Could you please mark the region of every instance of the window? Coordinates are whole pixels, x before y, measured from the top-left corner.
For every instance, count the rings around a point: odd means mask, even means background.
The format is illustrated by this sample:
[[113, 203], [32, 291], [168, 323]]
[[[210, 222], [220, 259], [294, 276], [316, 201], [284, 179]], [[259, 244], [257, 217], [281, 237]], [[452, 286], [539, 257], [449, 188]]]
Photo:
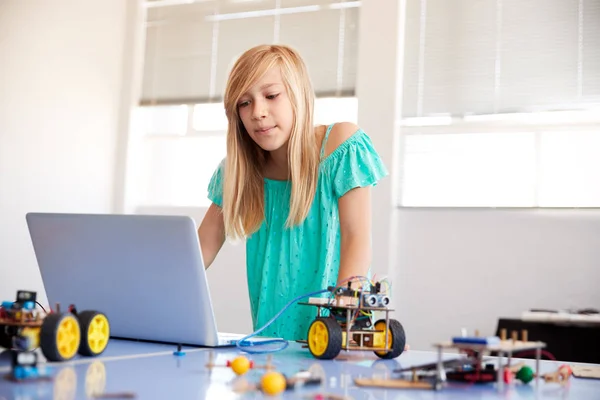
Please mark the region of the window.
[[257, 44], [281, 43], [293, 46], [300, 51], [308, 67], [317, 97], [315, 104], [315, 124], [324, 124], [336, 121], [357, 121], [357, 100], [354, 95], [356, 76], [358, 19], [360, 2], [332, 0], [264, 0], [244, 1], [222, 0], [194, 1], [154, 0], [147, 2], [146, 37], [140, 105], [135, 112], [135, 121], [129, 153], [129, 174], [128, 203], [137, 206], [196, 207], [208, 206], [207, 187], [214, 171], [226, 154], [226, 138], [227, 124], [222, 99], [228, 73], [234, 61], [245, 50]]
[[439, 134], [410, 135], [406, 139], [406, 160], [404, 164], [403, 199], [402, 203], [406, 206], [513, 206], [534, 205], [535, 195], [534, 191], [536, 165], [535, 154], [535, 134], [518, 132], [514, 133], [497, 133]]
[[539, 190], [538, 205], [544, 207], [600, 207], [600, 184], [598, 186], [600, 166], [600, 127], [593, 131], [567, 131], [545, 132], [540, 133], [539, 148], [539, 171], [538, 184]]
[[226, 0], [188, 1], [158, 0], [145, 3], [147, 8], [146, 37], [141, 104], [147, 105], [208, 103], [221, 101], [227, 77], [233, 63], [242, 52], [255, 45], [269, 43], [282, 43], [296, 48], [302, 55], [308, 67], [318, 97], [353, 97], [356, 77], [358, 20], [360, 2], [332, 0], [268, 0], [238, 1]]
[[494, 2], [408, 0], [405, 41], [401, 175], [401, 195], [397, 202], [399, 206], [450, 207], [600, 207], [600, 194], [594, 182], [600, 181], [600, 44], [600, 0], [582, 0], [570, 2], [535, 0], [525, 2], [514, 0], [498, 0]]
[[[207, 195], [207, 188], [213, 173], [220, 162], [226, 155], [226, 141], [227, 121], [222, 103], [212, 103], [176, 106], [146, 106], [137, 108], [139, 124], [136, 128], [138, 139], [135, 143], [137, 157], [135, 163], [137, 174], [135, 192], [132, 196], [138, 206], [195, 207], [204, 207], [210, 205]], [[348, 121], [356, 123], [358, 110], [357, 99], [353, 98], [331, 98], [315, 99], [315, 124], [326, 124], [337, 121]]]

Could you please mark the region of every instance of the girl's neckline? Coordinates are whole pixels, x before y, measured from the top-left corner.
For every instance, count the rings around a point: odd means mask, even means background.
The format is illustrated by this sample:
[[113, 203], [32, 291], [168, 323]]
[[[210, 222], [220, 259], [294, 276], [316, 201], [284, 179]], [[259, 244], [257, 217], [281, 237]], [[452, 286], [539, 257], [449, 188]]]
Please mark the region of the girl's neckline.
[[[334, 155], [342, 151], [344, 147], [348, 146], [351, 142], [358, 135], [363, 132], [360, 128], [355, 132], [341, 144], [332, 152], [328, 155], [322, 158], [319, 163], [319, 169], [320, 171], [324, 163], [333, 158]], [[280, 184], [286, 184], [291, 183], [291, 180], [280, 180], [268, 178], [262, 178], [266, 182]]]
[[267, 177], [263, 178], [265, 182], [280, 183], [288, 183], [292, 181], [290, 180], [279, 180], [267, 178], [265, 178]]

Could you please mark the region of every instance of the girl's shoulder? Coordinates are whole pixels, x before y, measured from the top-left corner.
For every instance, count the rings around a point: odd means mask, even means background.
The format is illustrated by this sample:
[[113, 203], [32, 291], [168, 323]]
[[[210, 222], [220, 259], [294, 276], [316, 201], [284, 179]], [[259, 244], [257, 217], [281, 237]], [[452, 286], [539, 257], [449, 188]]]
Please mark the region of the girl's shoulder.
[[322, 145], [324, 150], [321, 165], [321, 175], [333, 184], [333, 193], [339, 198], [353, 188], [373, 185], [389, 173], [375, 148], [370, 138], [362, 128], [351, 122], [342, 122], [329, 125]]
[[350, 122], [339, 122], [337, 123], [333, 123], [327, 126], [325, 134], [322, 141], [323, 153], [324, 158], [327, 158], [357, 133], [362, 132], [362, 129], [354, 123]]

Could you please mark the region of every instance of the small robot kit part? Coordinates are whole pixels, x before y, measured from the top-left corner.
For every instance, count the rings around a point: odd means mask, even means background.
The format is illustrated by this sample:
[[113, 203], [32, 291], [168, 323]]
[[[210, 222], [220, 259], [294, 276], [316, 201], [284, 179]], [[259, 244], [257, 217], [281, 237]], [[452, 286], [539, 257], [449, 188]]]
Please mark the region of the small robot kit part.
[[[429, 389], [440, 390], [447, 381], [462, 382], [470, 384], [497, 383], [497, 389], [502, 389], [504, 384], [512, 384], [516, 379], [526, 385], [539, 376], [546, 382], [566, 383], [572, 374], [571, 368], [567, 365], [561, 365], [556, 372], [539, 375], [539, 363], [545, 343], [528, 341], [527, 332], [523, 331], [521, 341], [517, 337], [517, 333], [513, 332], [512, 339], [507, 340], [505, 332], [499, 337], [481, 337], [477, 334], [471, 337], [462, 336], [453, 338], [451, 341], [434, 344], [438, 351], [438, 362], [395, 370], [394, 372], [402, 374], [411, 373], [411, 379], [372, 379], [358, 378], [354, 380], [357, 386], [414, 389]], [[512, 356], [517, 356], [519, 352], [532, 350], [536, 352], [535, 371], [523, 363], [511, 365]], [[465, 356], [458, 359], [442, 361], [442, 349], [456, 349]], [[486, 353], [497, 353], [496, 367], [492, 359], [483, 359]], [[505, 365], [503, 361], [504, 357], [508, 358]]]
[[281, 373], [276, 371], [275, 367], [272, 363], [272, 357], [268, 356], [266, 364], [262, 365], [258, 365], [244, 356], [240, 355], [232, 360], [228, 360], [225, 364], [220, 365], [214, 363], [214, 354], [209, 352], [209, 360], [206, 366], [210, 370], [216, 367], [222, 367], [229, 368], [239, 377], [254, 369], [263, 369], [266, 371], [262, 376], [258, 383], [251, 383], [246, 380], [236, 380], [234, 386], [234, 392], [239, 393], [244, 393], [252, 391], [260, 391], [266, 395], [276, 396], [286, 390], [292, 390], [298, 387], [303, 386], [321, 384], [322, 378], [314, 375], [311, 371], [301, 371], [290, 377], [287, 377]]
[[19, 351], [11, 350], [11, 372], [5, 377], [8, 379], [17, 382], [29, 381], [52, 380], [49, 368], [44, 365], [39, 365], [37, 352], [31, 351]]
[[[329, 298], [309, 298], [308, 302], [299, 304], [317, 306], [317, 317], [311, 324], [308, 331], [307, 344], [312, 355], [319, 359], [334, 359], [342, 350], [373, 351], [379, 357], [383, 359], [392, 359], [400, 356], [404, 349], [406, 340], [404, 328], [399, 321], [389, 318], [389, 312], [394, 310], [389, 308], [390, 300], [388, 292], [383, 292], [381, 282], [365, 284], [362, 288], [352, 289], [350, 281], [346, 287], [328, 287], [330, 294]], [[373, 312], [385, 312], [385, 317], [372, 324]], [[328, 316], [323, 316], [322, 310], [328, 310]]]
[[43, 311], [37, 310], [36, 292], [24, 291], [18, 291], [16, 301], [3, 301], [0, 307], [0, 347], [4, 347], [13, 351], [27, 353], [40, 348], [47, 361], [66, 361], [71, 359], [78, 353], [83, 356], [95, 357], [101, 354], [107, 347], [110, 335], [110, 326], [107, 316], [99, 311], [89, 310], [78, 312], [73, 304], [69, 307], [67, 312], [61, 312], [59, 305], [48, 312], [40, 305]]

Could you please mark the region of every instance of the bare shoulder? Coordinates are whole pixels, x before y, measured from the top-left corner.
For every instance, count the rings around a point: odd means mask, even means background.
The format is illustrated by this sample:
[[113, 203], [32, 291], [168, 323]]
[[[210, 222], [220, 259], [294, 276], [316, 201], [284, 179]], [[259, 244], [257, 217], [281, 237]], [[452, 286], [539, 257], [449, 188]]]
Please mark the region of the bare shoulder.
[[351, 122], [341, 122], [339, 123], [335, 123], [332, 128], [326, 143], [325, 146], [325, 156], [330, 155], [334, 151], [343, 143], [353, 135], [360, 129], [359, 126]]

